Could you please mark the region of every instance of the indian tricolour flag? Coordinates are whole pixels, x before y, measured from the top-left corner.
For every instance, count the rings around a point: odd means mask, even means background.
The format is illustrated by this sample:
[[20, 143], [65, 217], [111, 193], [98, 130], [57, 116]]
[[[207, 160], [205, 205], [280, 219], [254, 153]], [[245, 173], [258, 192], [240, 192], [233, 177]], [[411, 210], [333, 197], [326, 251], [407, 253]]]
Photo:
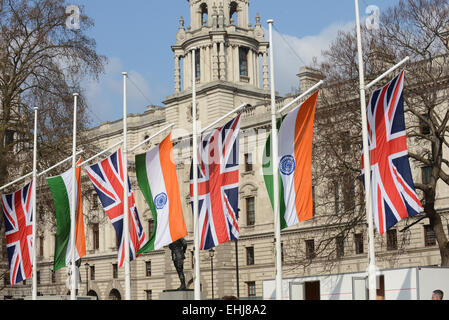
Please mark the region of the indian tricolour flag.
[[[69, 265], [71, 261], [71, 254], [72, 246], [70, 234], [71, 225], [72, 191], [72, 168], [58, 176], [52, 177], [46, 179], [50, 189], [53, 198], [56, 217], [57, 228], [54, 258], [54, 271]], [[76, 192], [75, 199], [76, 203], [75, 210], [75, 261], [86, 255], [84, 227], [82, 208], [82, 200], [80, 179], [81, 173], [81, 167], [75, 169], [76, 174], [75, 191]], [[79, 164], [81, 160], [76, 163]]]
[[173, 152], [173, 147], [170, 133], [159, 145], [144, 154], [136, 155], [135, 160], [137, 180], [145, 199], [149, 206], [153, 216], [154, 224], [151, 236], [146, 245], [140, 249], [138, 253], [142, 253], [157, 250], [187, 235], [187, 231], [184, 219]]
[[[279, 172], [279, 189], [281, 224], [281, 230], [297, 223], [311, 219], [313, 215], [312, 174], [312, 153], [313, 125], [318, 93], [317, 91], [301, 105], [290, 112], [282, 119], [278, 119], [278, 127], [279, 131], [278, 138]], [[273, 176], [271, 152], [271, 134], [267, 139], [263, 156], [263, 170], [265, 182], [272, 206], [273, 206]]]

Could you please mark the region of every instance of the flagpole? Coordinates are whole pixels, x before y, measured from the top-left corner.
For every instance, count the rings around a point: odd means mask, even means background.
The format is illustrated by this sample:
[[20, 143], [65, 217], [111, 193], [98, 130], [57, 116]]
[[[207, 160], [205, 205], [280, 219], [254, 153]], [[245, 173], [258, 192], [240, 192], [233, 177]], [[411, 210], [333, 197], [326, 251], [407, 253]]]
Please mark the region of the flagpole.
[[36, 222], [37, 218], [36, 201], [37, 174], [37, 125], [38, 107], [34, 107], [35, 118], [34, 121], [34, 129], [33, 162], [33, 170], [32, 207], [33, 230], [32, 231], [32, 248], [33, 246], [32, 253], [32, 300], [37, 300], [37, 270], [36, 247]]
[[198, 212], [198, 173], [197, 169], [198, 163], [198, 153], [197, 141], [198, 129], [197, 124], [196, 93], [196, 74], [195, 70], [196, 58], [196, 48], [192, 48], [192, 103], [193, 131], [192, 135], [193, 143], [192, 167], [193, 173], [193, 205], [194, 227], [194, 271], [195, 275], [194, 284], [194, 300], [201, 300], [200, 283], [200, 267], [199, 244], [199, 236], [198, 225], [199, 221]]
[[279, 188], [278, 159], [278, 144], [276, 103], [275, 98], [274, 73], [272, 27], [274, 21], [271, 19], [267, 21], [269, 28], [270, 64], [271, 96], [271, 126], [272, 124], [271, 133], [271, 140], [272, 150], [271, 150], [273, 174], [273, 197], [274, 217], [275, 251], [275, 262], [276, 274], [275, 278], [276, 288], [276, 300], [282, 300], [282, 271], [281, 248], [280, 219]]
[[70, 231], [71, 253], [71, 300], [76, 300], [76, 277], [75, 254], [75, 247], [76, 242], [75, 231], [75, 227], [76, 195], [76, 145], [77, 123], [77, 99], [79, 95], [77, 92], [73, 94], [74, 99], [73, 120], [73, 132], [72, 155], [72, 183], [71, 206], [71, 224]]
[[144, 144], [148, 142], [165, 131], [169, 129], [175, 125], [173, 124], [171, 124], [163, 128], [151, 136], [139, 143], [135, 146], [129, 150], [128, 151], [129, 153], [133, 153], [133, 152]]
[[374, 246], [373, 215], [372, 216], [371, 193], [371, 175], [370, 160], [367, 125], [366, 104], [366, 91], [364, 75], [362, 46], [359, 11], [359, 5], [358, 0], [355, 0], [356, 22], [357, 35], [358, 57], [359, 70], [360, 92], [362, 127], [363, 150], [364, 154], [364, 165], [365, 193], [366, 213], [366, 217], [368, 225], [368, 246], [369, 254], [368, 277], [369, 300], [376, 300], [376, 268]]
[[128, 193], [129, 189], [128, 182], [127, 150], [127, 112], [126, 89], [126, 84], [127, 72], [122, 72], [123, 78], [123, 90], [124, 94], [123, 97], [123, 157], [122, 155], [123, 163], [123, 169], [124, 191], [123, 197], [124, 203], [123, 231], [124, 233], [124, 256], [125, 278], [125, 300], [131, 300], [130, 285], [130, 275], [129, 238], [129, 234]]
[[200, 132], [201, 134], [217, 124], [224, 119], [248, 105], [247, 103], [243, 103], [234, 109], [230, 111], [229, 112], [213, 122], [200, 130]]
[[322, 81], [321, 79], [320, 81], [308, 89], [286, 105], [276, 112], [280, 117], [284, 111], [299, 100], [306, 96], [307, 95], [312, 92], [324, 83], [323, 79]]

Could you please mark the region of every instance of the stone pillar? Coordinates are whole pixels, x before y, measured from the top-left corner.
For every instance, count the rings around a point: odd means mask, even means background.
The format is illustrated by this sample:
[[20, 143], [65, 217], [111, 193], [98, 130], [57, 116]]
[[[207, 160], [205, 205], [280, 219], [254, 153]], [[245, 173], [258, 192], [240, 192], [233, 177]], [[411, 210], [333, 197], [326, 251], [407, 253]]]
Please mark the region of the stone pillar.
[[200, 83], [204, 83], [206, 81], [205, 77], [206, 71], [205, 49], [204, 47], [203, 47], [198, 48], [198, 49], [200, 53], [199, 55], [200, 59]]
[[219, 79], [219, 72], [218, 67], [219, 69], [218, 62], [218, 57], [217, 46], [217, 42], [214, 42], [213, 44], [212, 63], [212, 72], [213, 76], [212, 80], [214, 81]]
[[180, 70], [180, 56], [176, 55], [175, 54], [174, 61], [174, 69], [175, 93], [179, 93], [181, 90], [181, 80], [180, 75], [181, 77]]
[[220, 42], [218, 45], [219, 51], [219, 79], [222, 80], [226, 80], [226, 71], [225, 52], [225, 44], [224, 42]]
[[268, 66], [268, 56], [266, 51], [264, 52], [263, 53], [263, 89], [268, 90], [269, 88], [269, 83]]
[[248, 67], [248, 77], [249, 79], [248, 84], [254, 84], [254, 69], [253, 52], [251, 48], [250, 50], [249, 48], [247, 57]]
[[205, 71], [204, 69], [205, 77], [205, 81], [207, 82], [211, 81], [211, 74], [212, 70], [211, 65], [211, 52], [210, 47], [209, 45], [205, 47], [205, 55], [204, 59], [205, 63]]
[[260, 68], [259, 55], [256, 51], [255, 53], [256, 65], [256, 84], [257, 88], [260, 88]]
[[233, 69], [234, 67], [234, 73], [235, 75], [234, 80], [235, 82], [239, 82], [240, 81], [240, 77], [239, 52], [239, 46], [235, 46], [234, 49], [234, 53], [233, 51], [234, 57], [234, 64]]
[[191, 51], [190, 51], [186, 53], [184, 61], [184, 72], [185, 70], [184, 77], [184, 89], [191, 88], [192, 78], [192, 62], [191, 55], [192, 57]]

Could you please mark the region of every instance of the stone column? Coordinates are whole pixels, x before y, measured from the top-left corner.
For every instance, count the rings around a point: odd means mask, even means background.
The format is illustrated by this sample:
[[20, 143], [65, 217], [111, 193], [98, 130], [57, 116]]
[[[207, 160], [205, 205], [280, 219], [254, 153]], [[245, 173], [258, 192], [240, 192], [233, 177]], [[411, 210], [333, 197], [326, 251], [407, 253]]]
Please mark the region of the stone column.
[[226, 70], [225, 51], [225, 44], [224, 42], [220, 42], [219, 45], [219, 79], [222, 80], [226, 80]]
[[260, 87], [260, 68], [259, 53], [257, 52], [255, 52], [256, 66], [256, 84], [259, 89]]
[[263, 52], [263, 88], [266, 90], [270, 89], [269, 88], [269, 80], [268, 69], [268, 65], [267, 52]]
[[205, 64], [206, 66], [205, 53], [205, 48], [203, 47], [198, 48], [198, 49], [200, 53], [199, 55], [200, 59], [200, 83], [204, 83], [206, 81], [205, 78], [206, 71]]
[[218, 57], [217, 46], [217, 42], [214, 42], [213, 44], [212, 63], [212, 73], [213, 77], [212, 80], [214, 81], [219, 79], [219, 72], [218, 67], [219, 69], [218, 62]]
[[191, 88], [192, 78], [190, 77], [194, 76], [190, 73], [192, 73], [192, 62], [191, 55], [192, 57], [191, 51], [190, 51], [186, 53], [184, 61], [184, 71], [185, 69], [184, 78], [184, 89]]
[[204, 69], [205, 77], [205, 81], [207, 82], [211, 81], [211, 74], [212, 70], [211, 65], [211, 52], [210, 47], [208, 44], [205, 48], [205, 55], [204, 59], [205, 63], [205, 71]]
[[235, 81], [238, 82], [240, 81], [240, 68], [239, 51], [239, 46], [235, 46], [234, 51], [234, 61], [235, 61], [234, 65]]
[[254, 84], [254, 75], [253, 52], [251, 48], [250, 50], [249, 48], [247, 57], [248, 65], [248, 76], [249, 80], [248, 84]]
[[181, 90], [181, 82], [180, 75], [181, 77], [180, 70], [180, 56], [176, 55], [175, 54], [174, 61], [174, 69], [175, 93], [179, 93]]

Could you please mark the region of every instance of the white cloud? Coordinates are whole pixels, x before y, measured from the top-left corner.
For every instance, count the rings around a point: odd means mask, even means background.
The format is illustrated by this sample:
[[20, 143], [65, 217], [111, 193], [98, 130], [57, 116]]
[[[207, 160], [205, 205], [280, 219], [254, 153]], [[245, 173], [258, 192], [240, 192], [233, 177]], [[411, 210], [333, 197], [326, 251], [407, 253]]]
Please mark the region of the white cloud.
[[345, 23], [335, 23], [325, 28], [317, 35], [306, 36], [301, 38], [285, 34], [281, 34], [273, 30], [274, 63], [275, 69], [275, 84], [276, 90], [281, 94], [288, 93], [299, 87], [299, 80], [297, 76], [301, 67], [305, 65], [311, 65], [315, 56], [319, 63], [322, 58], [321, 54], [323, 50], [327, 49], [333, 40], [335, 40], [339, 31], [350, 31], [354, 26], [355, 22], [349, 22]]

